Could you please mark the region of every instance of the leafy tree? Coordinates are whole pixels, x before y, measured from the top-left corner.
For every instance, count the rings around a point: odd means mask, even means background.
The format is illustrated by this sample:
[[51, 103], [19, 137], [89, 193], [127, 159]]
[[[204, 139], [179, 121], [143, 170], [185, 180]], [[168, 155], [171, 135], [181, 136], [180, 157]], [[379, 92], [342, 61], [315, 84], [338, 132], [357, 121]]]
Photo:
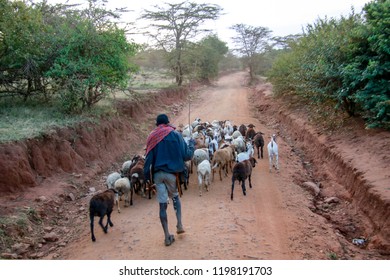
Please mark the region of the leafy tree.
[[367, 127], [379, 127], [390, 128], [390, 45], [390, 1], [376, 0], [365, 5], [364, 13], [358, 14], [353, 13], [347, 17], [342, 17], [338, 19], [320, 19], [305, 29], [305, 33], [297, 40], [288, 42], [289, 48], [277, 59], [269, 73], [269, 77], [274, 86], [275, 91], [279, 94], [293, 93], [318, 106], [331, 105], [346, 112], [351, 116], [362, 116], [366, 121]]
[[0, 81], [2, 92], [22, 95], [25, 100], [34, 93], [42, 89], [42, 79], [45, 60], [46, 45], [44, 41], [47, 28], [43, 23], [40, 11], [28, 5], [23, 1], [18, 1], [0, 0], [0, 31], [1, 35], [0, 46]]
[[129, 43], [126, 38], [125, 30], [119, 28], [112, 20], [119, 17], [118, 11], [112, 11], [106, 10], [100, 6], [100, 1], [89, 0], [89, 7], [83, 10], [74, 10], [67, 13], [67, 17], [63, 23], [61, 31], [61, 36], [56, 38], [55, 45], [61, 46], [58, 50], [52, 68], [47, 72], [47, 76], [53, 79], [60, 86], [63, 108], [69, 112], [81, 110], [86, 107], [90, 107], [105, 97], [110, 91], [119, 87], [126, 87], [129, 77], [129, 73], [135, 71], [136, 67], [131, 65], [129, 61], [129, 56], [133, 56], [137, 52], [138, 45], [133, 43]]
[[88, 0], [89, 8], [79, 9], [79, 5], [50, 5], [45, 1], [38, 3], [23, 1], [0, 0], [0, 93], [21, 95], [26, 99], [33, 94], [43, 94], [48, 99], [48, 93], [60, 94], [62, 109], [68, 112], [73, 112], [91, 106], [106, 96], [109, 91], [119, 87], [125, 87], [129, 78], [129, 74], [135, 70], [129, 59], [136, 51], [139, 45], [127, 42], [125, 30], [119, 27], [115, 21], [119, 19], [120, 14], [125, 9], [106, 10], [103, 5], [108, 1]]
[[235, 24], [230, 28], [237, 32], [237, 36], [233, 37], [233, 42], [235, 43], [237, 52], [244, 56], [245, 63], [249, 67], [249, 71], [251, 80], [253, 80], [255, 75], [256, 55], [260, 54], [264, 52], [268, 49], [271, 32], [268, 28], [259, 26], [260, 27], [256, 27], [243, 24]]
[[209, 35], [193, 46], [190, 50], [186, 50], [186, 59], [183, 60], [183, 64], [185, 67], [185, 72], [189, 73], [193, 72], [197, 79], [204, 82], [210, 82], [210, 80], [218, 76], [219, 70], [219, 63], [221, 62], [228, 50], [226, 43], [222, 41], [215, 35]]
[[227, 44], [219, 39], [216, 35], [210, 35], [203, 39], [200, 43], [201, 48], [200, 67], [200, 71], [199, 75], [201, 80], [209, 81], [209, 79], [217, 77], [219, 70], [219, 63], [221, 62], [228, 50]]
[[187, 1], [176, 4], [165, 3], [165, 6], [154, 5], [154, 10], [144, 10], [141, 18], [151, 21], [150, 27], [154, 30], [148, 33], [157, 43], [161, 47], [168, 53], [170, 53], [169, 61], [171, 62], [171, 66], [175, 74], [176, 82], [179, 86], [183, 83], [183, 77], [184, 75], [182, 62], [183, 58], [183, 53], [189, 41], [193, 40], [198, 34], [209, 30], [200, 27], [202, 24], [209, 20], [214, 20], [218, 18], [222, 10], [218, 5], [208, 4], [202, 4]]
[[364, 8], [366, 23], [358, 26], [354, 31], [350, 48], [350, 52], [351, 62], [343, 68], [343, 85], [340, 91], [344, 96], [347, 96], [362, 109], [362, 115], [366, 120], [369, 127], [384, 127], [390, 130], [390, 1], [382, 0], [377, 0], [366, 4]]

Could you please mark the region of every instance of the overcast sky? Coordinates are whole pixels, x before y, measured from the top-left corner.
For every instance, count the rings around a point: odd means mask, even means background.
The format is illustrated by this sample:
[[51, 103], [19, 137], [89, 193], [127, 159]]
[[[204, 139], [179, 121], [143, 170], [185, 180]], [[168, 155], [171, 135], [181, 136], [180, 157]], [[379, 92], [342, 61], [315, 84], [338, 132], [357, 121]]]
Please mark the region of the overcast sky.
[[[352, 6], [357, 13], [361, 12], [363, 5], [372, 1], [366, 0], [202, 0], [192, 0], [192, 2], [217, 4], [223, 8], [223, 15], [216, 21], [209, 24], [210, 28], [214, 29], [221, 40], [229, 43], [231, 37], [235, 35], [234, 31], [229, 29], [232, 25], [240, 23], [255, 26], [260, 26], [269, 28], [272, 32], [272, 36], [283, 36], [300, 33], [304, 27], [315, 22], [318, 18], [333, 17], [338, 18], [343, 15], [350, 15]], [[153, 9], [152, 6], [157, 4], [162, 6], [165, 2], [172, 3], [179, 3], [185, 0], [168, 0], [164, 1], [154, 0], [109, 0], [107, 5], [111, 8], [126, 7], [133, 12], [123, 16], [124, 21], [132, 21], [139, 16], [143, 9]], [[65, 3], [65, 0], [48, 0], [49, 3]], [[70, 0], [70, 2], [82, 3], [84, 0]]]

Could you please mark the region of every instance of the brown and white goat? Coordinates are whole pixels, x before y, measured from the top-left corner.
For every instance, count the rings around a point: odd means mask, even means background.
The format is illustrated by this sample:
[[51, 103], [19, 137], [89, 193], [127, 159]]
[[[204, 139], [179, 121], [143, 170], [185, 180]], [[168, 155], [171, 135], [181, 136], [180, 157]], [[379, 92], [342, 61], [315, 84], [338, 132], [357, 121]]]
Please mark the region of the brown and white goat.
[[235, 146], [233, 145], [229, 145], [225, 147], [223, 147], [223, 146], [214, 153], [212, 161], [212, 181], [214, 181], [214, 169], [218, 167], [219, 165], [219, 171], [220, 179], [222, 182], [222, 170], [224, 170], [225, 176], [227, 176], [229, 167], [232, 171], [232, 163], [235, 159], [236, 152], [235, 151]]
[[[129, 173], [129, 177], [131, 184], [131, 192], [130, 205], [133, 205], [132, 196], [133, 198], [133, 191], [137, 193], [140, 191], [142, 196], [145, 196], [145, 191], [146, 187], [145, 183], [144, 168], [145, 161], [144, 157], [139, 157], [135, 163], [135, 164], [131, 169]], [[151, 197], [151, 192], [149, 192], [149, 200]]]

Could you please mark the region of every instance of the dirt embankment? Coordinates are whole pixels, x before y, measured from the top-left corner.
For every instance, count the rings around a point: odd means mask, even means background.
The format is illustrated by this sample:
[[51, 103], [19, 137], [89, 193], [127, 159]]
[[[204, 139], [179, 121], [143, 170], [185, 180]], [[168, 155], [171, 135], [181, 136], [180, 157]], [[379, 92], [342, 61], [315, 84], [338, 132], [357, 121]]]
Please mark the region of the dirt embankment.
[[[303, 110], [291, 110], [289, 105], [279, 100], [275, 103], [269, 96], [273, 87], [268, 84], [261, 84], [254, 91], [252, 99], [255, 113], [264, 123], [272, 121], [292, 148], [293, 152], [300, 154], [304, 163], [309, 171], [310, 179], [320, 184], [322, 196], [339, 196], [352, 205], [363, 212], [368, 217], [368, 222], [364, 219], [360, 220], [357, 214], [355, 224], [360, 224], [371, 244], [388, 252], [390, 252], [390, 132], [381, 130], [366, 130], [363, 123], [358, 120], [350, 120], [348, 124], [334, 132], [325, 132], [320, 128], [309, 124], [308, 117]], [[337, 220], [340, 215], [329, 215], [318, 206], [321, 201], [321, 195], [314, 202], [312, 211], [324, 216], [334, 224], [341, 223]], [[348, 236], [348, 230], [341, 230], [343, 234]], [[272, 115], [272, 119], [265, 117]]]
[[61, 175], [85, 173], [92, 165], [96, 171], [107, 169], [118, 158], [126, 154], [132, 154], [128, 147], [138, 147], [150, 128], [138, 126], [142, 121], [148, 118], [150, 114], [155, 115], [157, 106], [161, 108], [175, 103], [180, 104], [180, 100], [185, 99], [189, 89], [168, 90], [155, 94], [141, 102], [117, 102], [117, 108], [122, 116], [111, 116], [101, 120], [97, 123], [86, 123], [80, 124], [73, 128], [52, 129], [38, 139], [28, 139], [21, 142], [0, 144], [0, 193], [6, 194], [23, 192], [30, 188], [35, 187], [43, 183], [45, 179]]

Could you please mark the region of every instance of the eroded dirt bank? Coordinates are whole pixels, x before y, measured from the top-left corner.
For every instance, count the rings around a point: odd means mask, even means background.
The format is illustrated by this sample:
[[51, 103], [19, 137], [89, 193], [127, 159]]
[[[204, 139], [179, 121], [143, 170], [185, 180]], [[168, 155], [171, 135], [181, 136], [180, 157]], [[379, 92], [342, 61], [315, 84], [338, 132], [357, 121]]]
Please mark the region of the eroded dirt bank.
[[39, 138], [26, 140], [21, 142], [0, 144], [0, 193], [4, 194], [25, 192], [28, 188], [39, 186], [46, 178], [55, 177], [59, 175], [84, 173], [94, 165], [94, 172], [99, 172], [107, 168], [120, 157], [131, 152], [134, 148], [139, 146], [145, 137], [147, 127], [139, 127], [158, 106], [167, 106], [175, 102], [177, 103], [186, 98], [188, 90], [184, 88], [181, 90], [168, 90], [157, 94], [152, 92], [150, 97], [140, 102], [132, 102], [118, 101], [116, 105], [121, 115], [104, 118], [97, 123], [86, 123], [80, 124], [73, 128], [52, 129]]
[[289, 144], [294, 152], [300, 154], [304, 165], [309, 172], [307, 180], [313, 180], [321, 186], [321, 193], [313, 202], [313, 212], [323, 215], [335, 225], [340, 224], [342, 233], [352, 239], [356, 225], [348, 229], [347, 221], [343, 221], [339, 214], [329, 215], [329, 210], [322, 207], [324, 197], [339, 196], [368, 216], [368, 220], [361, 218], [356, 211], [355, 220], [352, 224], [359, 225], [363, 230], [363, 235], [370, 240], [372, 246], [376, 246], [387, 252], [390, 251], [390, 146], [390, 132], [381, 130], [365, 130], [360, 120], [350, 120], [349, 125], [341, 128], [334, 132], [325, 132], [319, 128], [309, 124], [307, 120], [308, 116], [299, 111], [289, 109], [289, 105], [279, 101], [275, 103], [271, 96], [272, 86], [268, 84], [260, 84], [254, 89], [252, 98], [254, 109], [254, 114], [264, 123], [274, 126]]

